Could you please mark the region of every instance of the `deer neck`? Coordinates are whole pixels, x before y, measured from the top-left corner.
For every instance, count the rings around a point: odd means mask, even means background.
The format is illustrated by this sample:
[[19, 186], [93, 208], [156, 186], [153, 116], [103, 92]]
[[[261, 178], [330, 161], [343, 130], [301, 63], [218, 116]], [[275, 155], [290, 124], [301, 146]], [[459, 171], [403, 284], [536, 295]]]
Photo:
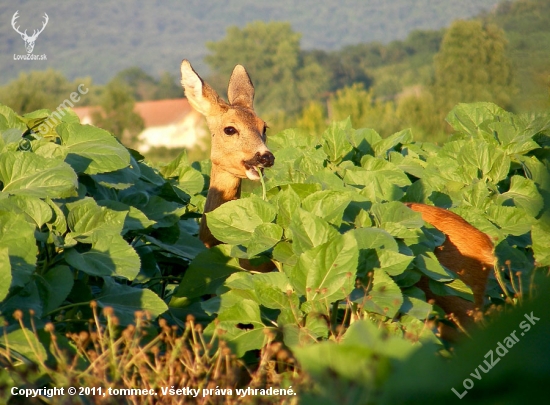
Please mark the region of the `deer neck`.
[[226, 171], [220, 169], [217, 165], [213, 165], [211, 170], [210, 185], [208, 192], [203, 215], [201, 221], [199, 233], [199, 237], [207, 247], [211, 247], [220, 243], [211, 233], [207, 226], [205, 214], [212, 211], [226, 202], [240, 198], [241, 186], [241, 179], [233, 175]]

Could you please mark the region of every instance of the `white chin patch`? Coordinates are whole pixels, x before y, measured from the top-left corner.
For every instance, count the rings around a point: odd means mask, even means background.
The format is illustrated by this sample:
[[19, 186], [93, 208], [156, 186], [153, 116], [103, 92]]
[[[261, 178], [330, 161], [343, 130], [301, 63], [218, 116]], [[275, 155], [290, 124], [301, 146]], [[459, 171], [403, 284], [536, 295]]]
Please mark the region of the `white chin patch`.
[[252, 167], [246, 170], [246, 174], [247, 178], [251, 180], [256, 181], [260, 179], [260, 176], [256, 168], [254, 167]]

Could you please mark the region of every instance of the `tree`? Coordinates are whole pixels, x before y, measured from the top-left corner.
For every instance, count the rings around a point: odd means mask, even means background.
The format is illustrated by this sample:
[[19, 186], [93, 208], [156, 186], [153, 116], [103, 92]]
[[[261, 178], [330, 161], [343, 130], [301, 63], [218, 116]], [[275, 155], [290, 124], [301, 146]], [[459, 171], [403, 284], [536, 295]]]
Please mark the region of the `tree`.
[[103, 95], [100, 102], [101, 111], [93, 113], [93, 121], [95, 125], [109, 131], [128, 147], [135, 147], [137, 141], [136, 136], [143, 130], [144, 126], [143, 120], [140, 115], [134, 112], [135, 101], [132, 95], [132, 90], [120, 81], [115, 79], [110, 82], [105, 86]]
[[455, 21], [448, 30], [443, 38], [441, 48], [435, 59], [435, 72], [434, 95], [442, 111], [449, 111], [457, 102], [489, 101], [494, 102], [504, 108], [510, 108], [511, 96], [515, 91], [511, 66], [506, 54], [507, 41], [503, 31], [494, 24], [483, 24], [479, 21]]
[[320, 96], [328, 87], [328, 76], [324, 69], [311, 58], [305, 58], [301, 56], [300, 47], [300, 34], [293, 31], [289, 23], [277, 22], [255, 22], [247, 25], [242, 29], [235, 27], [228, 28], [226, 38], [216, 42], [207, 43], [207, 46], [212, 53], [205, 58], [213, 73], [209, 80], [214, 87], [220, 90], [226, 87], [227, 79], [236, 64], [243, 64], [249, 73], [256, 87], [261, 90], [256, 93], [255, 103], [257, 110], [263, 113], [268, 111], [272, 114], [283, 112], [295, 114], [309, 101]]
[[[67, 79], [61, 72], [51, 69], [44, 71], [34, 71], [27, 73], [21, 73], [17, 79], [0, 88], [0, 102], [7, 105], [15, 111], [21, 114], [28, 113], [40, 109], [48, 109], [53, 110], [57, 108], [64, 100], [69, 98], [71, 93], [77, 91], [79, 84], [84, 84], [84, 88], [91, 88], [91, 79], [78, 79], [71, 83]], [[88, 96], [85, 96], [78, 105], [85, 105], [89, 103]]]

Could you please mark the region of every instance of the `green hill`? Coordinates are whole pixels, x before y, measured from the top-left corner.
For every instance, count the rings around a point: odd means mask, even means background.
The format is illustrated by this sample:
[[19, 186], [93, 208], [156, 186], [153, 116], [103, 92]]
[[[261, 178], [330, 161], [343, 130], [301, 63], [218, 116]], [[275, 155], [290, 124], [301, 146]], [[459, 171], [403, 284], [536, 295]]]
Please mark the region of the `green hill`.
[[[119, 2], [63, 1], [46, 0], [39, 2], [1, 2], [0, 9], [2, 20], [0, 27], [0, 84], [5, 84], [23, 71], [53, 69], [61, 71], [71, 79], [90, 75], [96, 83], [104, 83], [121, 70], [130, 66], [138, 66], [157, 77], [164, 70], [178, 76], [178, 65], [183, 57], [190, 59], [198, 69], [206, 70], [202, 60], [206, 53], [205, 42], [220, 40], [230, 25], [242, 26], [254, 20], [276, 21], [290, 21], [294, 30], [302, 33], [302, 48], [332, 50], [347, 45], [376, 41], [384, 43], [403, 38], [413, 29], [437, 29], [447, 26], [452, 20], [474, 16], [482, 10], [492, 8], [498, 0], [369, 0], [335, 0], [320, 2], [313, 0], [296, 1], [283, 0], [276, 3], [262, 0], [245, 0], [217, 2], [207, 2], [195, 0], [178, 1], [174, 0], [161, 1], [130, 0]], [[44, 11], [49, 15], [49, 23], [36, 42], [34, 54], [46, 54], [48, 61], [22, 61], [13, 59], [13, 54], [25, 54], [24, 42], [12, 28], [10, 23], [15, 10], [19, 10], [18, 24], [30, 33], [41, 26]]]

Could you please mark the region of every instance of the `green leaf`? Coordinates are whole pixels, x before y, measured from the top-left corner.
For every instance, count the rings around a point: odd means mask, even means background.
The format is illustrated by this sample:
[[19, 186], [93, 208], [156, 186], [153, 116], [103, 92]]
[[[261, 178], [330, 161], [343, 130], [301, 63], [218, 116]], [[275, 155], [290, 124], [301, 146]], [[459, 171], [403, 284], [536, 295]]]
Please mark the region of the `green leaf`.
[[392, 318], [397, 314], [404, 301], [402, 293], [399, 287], [392, 278], [388, 276], [386, 272], [375, 268], [372, 283], [372, 288], [369, 292], [366, 300], [360, 299], [360, 303], [364, 303], [364, 310], [375, 312], [386, 316]]
[[242, 356], [249, 350], [259, 349], [264, 345], [265, 339], [265, 329], [267, 329], [261, 320], [259, 303], [249, 299], [243, 299], [232, 291], [221, 296], [221, 310], [216, 321], [216, 325], [211, 324], [204, 330], [207, 334], [217, 329], [223, 340], [226, 340], [238, 357]]
[[530, 231], [531, 227], [535, 222], [536, 220], [525, 212], [522, 208], [490, 205], [487, 210], [487, 215], [490, 220], [501, 228], [503, 233], [518, 236], [524, 234]]
[[36, 226], [28, 222], [25, 218], [24, 214], [17, 214], [0, 211], [0, 248], [8, 248], [12, 278], [12, 287], [22, 287], [29, 282], [35, 269], [37, 259], [38, 249], [36, 244], [35, 233]]
[[277, 309], [293, 308], [297, 313], [299, 310], [300, 302], [298, 296], [293, 290], [292, 286], [286, 275], [283, 273], [265, 273], [263, 274], [258, 274], [253, 276], [253, 287], [259, 300], [260, 304], [268, 308]]
[[532, 246], [536, 261], [538, 266], [550, 266], [550, 229], [546, 228], [539, 224], [535, 224], [532, 228], [531, 235], [533, 242]]
[[124, 220], [124, 225], [122, 230], [122, 234], [132, 230], [142, 230], [147, 228], [156, 224], [156, 222], [148, 219], [144, 213], [138, 209], [132, 206], [117, 201], [111, 200], [101, 200], [96, 203], [103, 207], [109, 208], [110, 210], [119, 212], [123, 213], [126, 212], [127, 214]]
[[521, 208], [531, 216], [536, 217], [542, 209], [544, 205], [544, 201], [542, 196], [539, 192], [533, 180], [520, 176], [511, 176], [511, 182], [509, 190], [499, 196], [499, 201], [503, 202], [509, 199], [513, 201], [516, 206]]
[[323, 190], [312, 194], [305, 198], [302, 202], [303, 209], [315, 215], [324, 219], [328, 222], [338, 227], [342, 222], [342, 217], [346, 208], [352, 200], [351, 193], [333, 190]]
[[469, 301], [474, 302], [473, 292], [466, 284], [459, 279], [456, 279], [449, 283], [438, 282], [430, 278], [429, 283], [429, 289], [435, 294], [440, 296], [444, 296], [449, 295], [458, 296]]
[[223, 242], [230, 244], [240, 244], [247, 246], [250, 239], [256, 227], [264, 223], [272, 222], [275, 218], [276, 212], [275, 207], [259, 198], [254, 196], [249, 198], [230, 201], [222, 205], [213, 211], [206, 214], [208, 226], [214, 237]]
[[0, 154], [0, 180], [3, 184], [3, 192], [15, 195], [23, 195], [41, 198], [62, 198], [76, 195], [76, 190], [78, 186], [76, 174], [69, 165], [59, 160], [53, 159], [47, 159], [32, 153], [24, 152], [12, 152], [8, 151]]
[[126, 148], [118, 142], [116, 138], [106, 131], [89, 125], [83, 125], [76, 123], [62, 123], [56, 129], [62, 141], [62, 145], [66, 147], [68, 152], [66, 160], [74, 169], [78, 173], [94, 174], [112, 172], [127, 167], [130, 163], [130, 155]]
[[413, 211], [400, 202], [392, 201], [393, 202], [378, 204], [374, 204], [371, 211], [380, 227], [385, 230], [393, 236], [399, 238], [406, 238], [418, 236], [419, 228], [425, 224], [420, 214]]
[[18, 353], [38, 364], [40, 364], [45, 361], [47, 357], [47, 353], [44, 347], [32, 330], [25, 328], [24, 329], [18, 328], [5, 333], [4, 338], [0, 340], [0, 346], [7, 348], [11, 351]]
[[465, 144], [457, 158], [457, 162], [459, 166], [472, 166], [480, 171], [483, 179], [487, 178], [495, 184], [507, 177], [510, 167], [510, 158], [498, 149], [484, 141], [473, 141]]
[[324, 220], [311, 213], [299, 208], [293, 215], [290, 225], [290, 229], [292, 233], [292, 247], [295, 253], [299, 254], [324, 243], [330, 240], [338, 235], [338, 232]]
[[0, 247], [0, 302], [4, 300], [8, 294], [12, 281], [12, 276], [8, 247]]
[[454, 275], [440, 264], [434, 253], [429, 252], [418, 255], [415, 259], [414, 262], [416, 268], [420, 270], [423, 274], [434, 280], [444, 282], [449, 282], [454, 280]]
[[481, 102], [477, 103], [469, 103], [471, 104], [460, 103], [447, 115], [446, 120], [455, 130], [478, 138], [478, 132], [483, 123], [487, 121], [507, 120], [510, 114], [493, 103], [485, 102]]
[[110, 307], [114, 309], [115, 316], [117, 317], [122, 325], [127, 325], [135, 322], [135, 311], [145, 311], [149, 313], [152, 319], [156, 319], [160, 315], [165, 312], [168, 308], [164, 301], [152, 291], [148, 289], [143, 289], [119, 284], [108, 278], [104, 278], [105, 282], [103, 290], [97, 301], [98, 305], [103, 308]]
[[197, 255], [190, 265], [173, 296], [176, 297], [184, 297], [188, 299], [193, 299], [208, 294], [214, 294], [219, 286], [232, 274], [242, 270], [237, 259], [230, 257], [231, 246], [227, 245], [220, 245], [211, 248]]
[[65, 251], [65, 259], [71, 266], [88, 274], [96, 276], [114, 276], [123, 277], [129, 280], [133, 280], [139, 272], [140, 268], [140, 258], [133, 248], [118, 234], [114, 234], [104, 231], [95, 231], [91, 237], [91, 247], [88, 251], [80, 252], [75, 248], [70, 248]]
[[299, 274], [306, 274], [305, 293], [307, 300], [323, 300], [329, 303], [346, 297], [351, 291], [354, 285], [359, 253], [354, 235], [349, 233], [344, 235], [335, 237], [329, 241], [310, 250], [302, 254], [299, 259], [295, 271]]
[[337, 163], [341, 161], [348, 153], [352, 151], [353, 147], [348, 139], [348, 133], [351, 132], [351, 121], [349, 117], [346, 120], [337, 122], [332, 122], [322, 135], [323, 141], [323, 149], [331, 162]]
[[47, 222], [48, 222], [53, 218], [52, 210], [48, 204], [35, 197], [23, 196], [11, 196], [5, 199], [0, 200], [0, 210], [9, 211], [16, 213], [23, 213], [28, 215], [28, 217], [32, 219], [37, 226], [39, 228]]
[[404, 144], [412, 142], [412, 134], [410, 129], [405, 129], [377, 142], [373, 146], [374, 151], [376, 157], [382, 157], [386, 156], [387, 152], [391, 149], [400, 144]]
[[48, 270], [47, 273], [43, 276], [43, 280], [47, 283], [47, 295], [44, 300], [44, 309], [43, 307], [44, 314], [47, 314], [60, 306], [70, 293], [74, 283], [73, 273], [68, 266], [56, 266]]
[[68, 203], [67, 207], [69, 211], [67, 218], [68, 225], [73, 233], [72, 237], [82, 242], [90, 243], [95, 233], [101, 231], [106, 231], [113, 234], [121, 234], [128, 211], [115, 211], [105, 207], [101, 207], [91, 198], [87, 197], [72, 203]]
[[255, 228], [248, 243], [247, 253], [249, 258], [250, 258], [273, 247], [281, 240], [283, 233], [283, 228], [274, 223], [264, 223]]
[[301, 200], [297, 193], [290, 187], [287, 187], [283, 190], [278, 193], [273, 201], [277, 207], [277, 224], [285, 228], [289, 227], [291, 220], [294, 214], [300, 206]]

